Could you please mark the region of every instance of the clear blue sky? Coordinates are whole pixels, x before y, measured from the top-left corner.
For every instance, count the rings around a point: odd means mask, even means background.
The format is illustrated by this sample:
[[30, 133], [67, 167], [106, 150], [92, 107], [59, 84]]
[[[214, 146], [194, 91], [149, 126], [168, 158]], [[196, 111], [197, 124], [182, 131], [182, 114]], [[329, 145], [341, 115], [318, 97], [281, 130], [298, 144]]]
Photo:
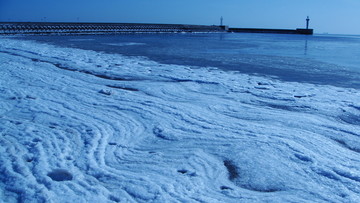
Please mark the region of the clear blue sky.
[[220, 17], [224, 16], [224, 23], [232, 27], [269, 28], [297, 28], [305, 26], [305, 19], [308, 14], [311, 18], [310, 25], [318, 33], [324, 32], [342, 34], [360, 34], [360, 0], [0, 0], [0, 21], [39, 21], [56, 22], [60, 21], [73, 22], [120, 22], [143, 23], [174, 23], [211, 25], [220, 23]]

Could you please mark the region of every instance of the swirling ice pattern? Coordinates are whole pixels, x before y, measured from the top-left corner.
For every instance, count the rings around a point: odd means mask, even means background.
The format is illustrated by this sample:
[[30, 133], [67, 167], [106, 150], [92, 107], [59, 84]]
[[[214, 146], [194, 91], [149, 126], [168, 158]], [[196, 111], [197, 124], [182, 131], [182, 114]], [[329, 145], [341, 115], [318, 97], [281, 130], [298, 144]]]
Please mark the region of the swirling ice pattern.
[[360, 141], [359, 137], [360, 95], [359, 90], [295, 83], [288, 83], [214, 69], [165, 65], [141, 58], [133, 58], [81, 50], [64, 48], [13, 39], [0, 39], [0, 46], [0, 108], [0, 166], [1, 170], [0, 197], [6, 202], [254, 202], [262, 201], [311, 202], [360, 202]]

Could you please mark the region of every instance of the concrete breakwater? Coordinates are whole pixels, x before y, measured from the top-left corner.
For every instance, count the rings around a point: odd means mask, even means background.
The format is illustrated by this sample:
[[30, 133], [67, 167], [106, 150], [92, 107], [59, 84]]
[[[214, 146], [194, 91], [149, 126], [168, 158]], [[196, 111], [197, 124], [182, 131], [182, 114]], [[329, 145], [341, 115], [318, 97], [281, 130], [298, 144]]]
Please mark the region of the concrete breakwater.
[[196, 32], [200, 33], [217, 32], [229, 32], [252, 33], [265, 33], [288, 34], [304, 34], [309, 35], [313, 34], [313, 29], [297, 29], [293, 30], [289, 29], [268, 29], [246, 28], [230, 28], [227, 26], [218, 26], [214, 25], [210, 26], [204, 25], [169, 24], [151, 24], [129, 23], [66, 23], [26, 22], [0, 22], [0, 34], [10, 35], [15, 34], [100, 34], [123, 33], [169, 33]]
[[151, 32], [216, 32], [225, 32], [224, 28], [217, 26], [194, 25], [174, 24], [149, 24], [127, 23], [64, 23], [24, 22], [13, 22], [9, 23], [0, 23], [0, 34], [87, 34], [85, 33], [94, 34], [117, 33]]
[[286, 34], [297, 34], [312, 35], [313, 33], [313, 29], [303, 29], [299, 28], [295, 29], [270, 29], [252, 28], [229, 28], [228, 30], [229, 32], [248, 33], [267, 33]]

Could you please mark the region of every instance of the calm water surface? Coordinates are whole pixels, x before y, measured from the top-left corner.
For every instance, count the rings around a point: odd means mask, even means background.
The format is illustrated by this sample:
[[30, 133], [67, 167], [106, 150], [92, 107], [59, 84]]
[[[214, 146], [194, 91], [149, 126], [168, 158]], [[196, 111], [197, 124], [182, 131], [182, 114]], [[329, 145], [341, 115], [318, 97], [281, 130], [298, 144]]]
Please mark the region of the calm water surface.
[[296, 35], [270, 34], [226, 33], [212, 33], [210, 34], [137, 34], [101, 35], [55, 36], [32, 36], [20, 37], [27, 40], [34, 40], [65, 47], [70, 47], [112, 53], [116, 53], [131, 56], [144, 56], [150, 59], [161, 63], [185, 65], [204, 67], [216, 67], [225, 70], [237, 71], [243, 73], [273, 77], [281, 80], [348, 87], [360, 89], [360, 36], [336, 35], [316, 35], [312, 36]]

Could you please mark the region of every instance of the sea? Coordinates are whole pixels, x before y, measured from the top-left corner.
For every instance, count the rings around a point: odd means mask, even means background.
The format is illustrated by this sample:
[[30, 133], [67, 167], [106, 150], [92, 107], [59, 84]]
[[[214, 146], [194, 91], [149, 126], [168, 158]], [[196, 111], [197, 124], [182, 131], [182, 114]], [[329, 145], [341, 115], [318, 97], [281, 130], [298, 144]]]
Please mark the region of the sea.
[[274, 34], [239, 33], [209, 33], [203, 34], [199, 33], [191, 34], [186, 33], [180, 34], [138, 34], [102, 35], [49, 36], [27, 36], [22, 39], [39, 41], [58, 46], [76, 48], [129, 56], [144, 56], [151, 60], [166, 64], [172, 64], [202, 67], [215, 67], [220, 69], [275, 78], [285, 81], [290, 81], [338, 86], [360, 89], [360, 35], [332, 35], [328, 34], [302, 35]]
[[211, 203], [268, 202], [311, 202], [360, 203], [360, 36], [340, 35], [304, 35], [233, 33], [134, 33], [130, 34], [102, 35], [0, 36], [0, 202], [207, 202]]

